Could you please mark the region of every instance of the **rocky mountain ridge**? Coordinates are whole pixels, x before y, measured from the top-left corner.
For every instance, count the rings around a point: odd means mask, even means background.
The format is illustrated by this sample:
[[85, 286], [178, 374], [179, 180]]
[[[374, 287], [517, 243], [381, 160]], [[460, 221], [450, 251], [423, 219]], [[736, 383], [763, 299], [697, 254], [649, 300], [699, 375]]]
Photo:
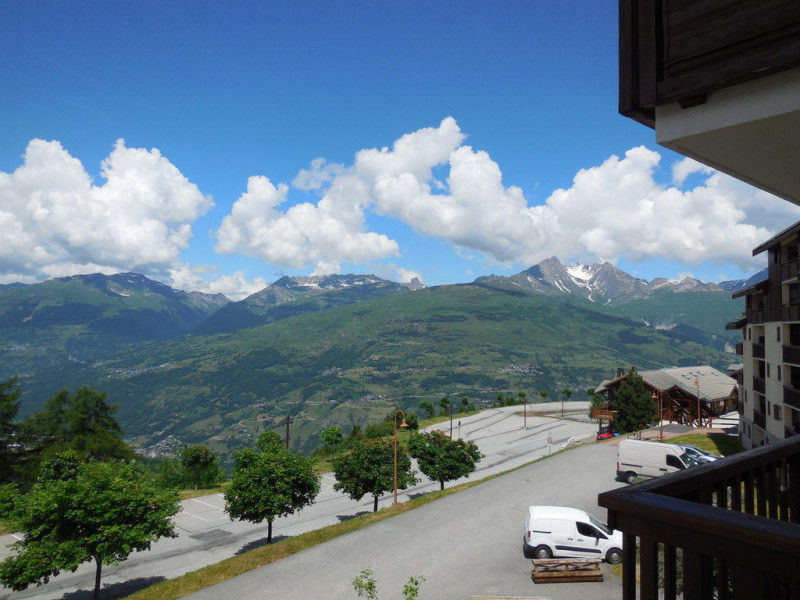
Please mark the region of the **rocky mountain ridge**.
[[[551, 257], [528, 269], [512, 276], [499, 276], [493, 275], [477, 278], [474, 283], [502, 289], [549, 295], [559, 295], [568, 294], [582, 297], [592, 302], [604, 304], [629, 301], [648, 297], [657, 291], [669, 291], [677, 293], [694, 292], [712, 292], [731, 291], [735, 287], [724, 287], [716, 283], [705, 283], [690, 277], [678, 280], [659, 277], [650, 281], [632, 276], [608, 262], [586, 265], [580, 263], [566, 266], [556, 257]], [[728, 286], [744, 285], [744, 282], [723, 282]]]

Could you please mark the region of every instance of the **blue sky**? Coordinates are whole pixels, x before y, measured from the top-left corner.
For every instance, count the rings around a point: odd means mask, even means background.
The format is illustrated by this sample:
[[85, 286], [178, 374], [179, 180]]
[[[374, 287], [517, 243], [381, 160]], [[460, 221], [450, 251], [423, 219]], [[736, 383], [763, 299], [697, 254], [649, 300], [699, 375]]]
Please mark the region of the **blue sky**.
[[448, 2], [79, 2], [3, 2], [0, 35], [0, 283], [29, 282], [78, 273], [136, 271], [178, 287], [243, 297], [282, 276], [334, 272], [371, 272], [396, 281], [418, 276], [428, 285], [469, 281], [482, 274], [514, 274], [553, 254], [566, 263], [608, 260], [641, 277], [693, 275], [705, 281], [746, 277], [759, 268], [763, 257], [753, 260], [749, 250], [799, 217], [798, 209], [656, 146], [653, 131], [617, 114], [617, 13], [613, 5], [593, 1], [561, 3], [532, 1]]

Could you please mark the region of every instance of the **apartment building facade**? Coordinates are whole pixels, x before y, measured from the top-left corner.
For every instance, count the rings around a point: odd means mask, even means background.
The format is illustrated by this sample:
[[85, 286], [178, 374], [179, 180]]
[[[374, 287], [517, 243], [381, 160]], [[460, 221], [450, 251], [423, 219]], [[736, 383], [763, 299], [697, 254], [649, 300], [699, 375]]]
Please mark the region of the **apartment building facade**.
[[753, 250], [754, 255], [767, 253], [767, 278], [733, 294], [733, 298], [744, 297], [745, 311], [742, 318], [728, 325], [729, 329], [741, 329], [743, 338], [737, 346], [737, 352], [741, 354], [743, 367], [738, 377], [740, 388], [740, 440], [747, 449], [775, 442], [800, 432], [800, 221], [776, 235]]

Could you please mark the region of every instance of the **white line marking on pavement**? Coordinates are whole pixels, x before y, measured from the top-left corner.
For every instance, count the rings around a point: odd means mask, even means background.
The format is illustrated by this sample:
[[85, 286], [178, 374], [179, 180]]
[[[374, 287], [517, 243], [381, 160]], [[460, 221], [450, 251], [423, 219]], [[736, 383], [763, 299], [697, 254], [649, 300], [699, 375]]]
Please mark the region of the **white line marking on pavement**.
[[16, 539], [20, 541], [22, 541], [23, 538], [13, 533], [10, 535]]
[[215, 509], [220, 510], [221, 510], [219, 507], [209, 503], [198, 500], [194, 498], [191, 499], [196, 502]]
[[208, 522], [211, 520], [198, 516], [200, 515], [196, 515], [185, 510], [183, 510], [182, 513], [196, 518], [206, 522]]

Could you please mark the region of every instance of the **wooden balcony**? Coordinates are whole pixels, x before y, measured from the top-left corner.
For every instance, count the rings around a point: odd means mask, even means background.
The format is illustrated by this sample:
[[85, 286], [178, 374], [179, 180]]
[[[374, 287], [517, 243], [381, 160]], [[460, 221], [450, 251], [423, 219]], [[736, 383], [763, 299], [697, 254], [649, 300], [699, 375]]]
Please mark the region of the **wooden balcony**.
[[753, 390], [758, 393], [765, 394], [765, 380], [761, 378], [754, 376], [752, 381], [753, 385]]
[[800, 346], [786, 345], [782, 345], [782, 359], [784, 363], [789, 363], [793, 364], [800, 365]]
[[764, 309], [745, 309], [745, 316], [748, 324], [764, 324]]
[[755, 409], [753, 415], [753, 423], [762, 429], [766, 430], [766, 415], [761, 412]]
[[752, 343], [752, 352], [753, 358], [757, 358], [764, 359], [765, 357], [765, 347], [763, 343]]
[[[600, 494], [597, 504], [608, 509], [608, 524], [623, 532], [623, 563], [622, 600], [670, 600], [741, 599], [752, 600], [795, 599], [800, 597], [800, 570], [797, 565], [800, 554], [800, 437], [796, 437], [683, 471]], [[639, 556], [639, 574], [636, 567], [637, 551]], [[682, 581], [682, 597], [677, 591]]]

